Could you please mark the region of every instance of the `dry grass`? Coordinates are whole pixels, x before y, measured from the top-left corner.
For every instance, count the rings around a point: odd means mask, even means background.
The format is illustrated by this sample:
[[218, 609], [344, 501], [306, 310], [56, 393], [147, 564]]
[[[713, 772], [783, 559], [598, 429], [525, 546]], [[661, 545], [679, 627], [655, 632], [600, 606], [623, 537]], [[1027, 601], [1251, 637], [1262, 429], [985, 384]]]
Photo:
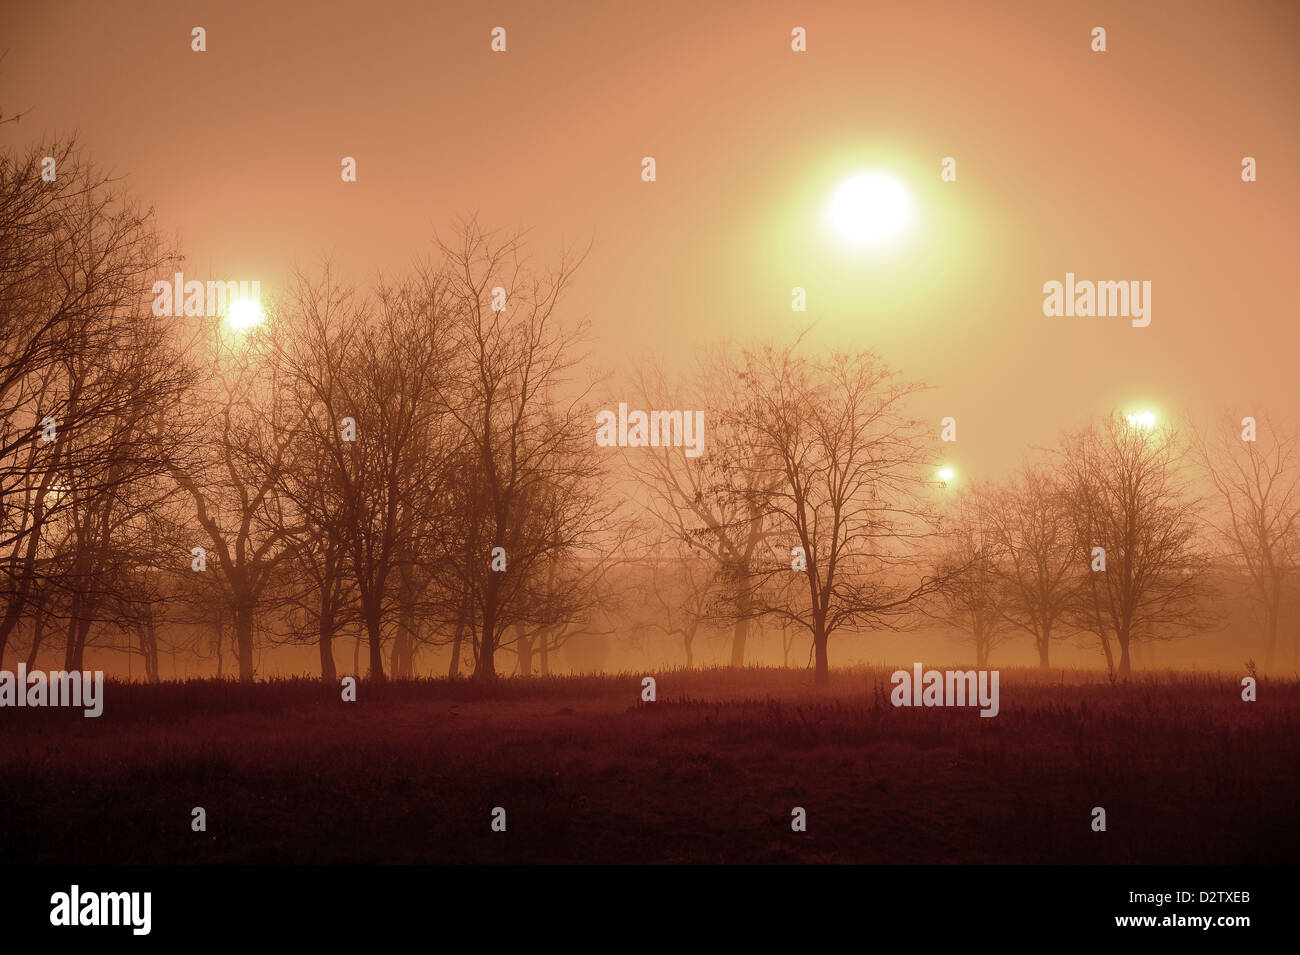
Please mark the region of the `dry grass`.
[[[1300, 840], [1300, 683], [1262, 679], [1257, 703], [1243, 703], [1237, 675], [1158, 673], [1116, 688], [1095, 672], [1002, 670], [1000, 716], [983, 720], [974, 709], [896, 709], [888, 704], [889, 669], [838, 670], [829, 688], [814, 688], [805, 670], [717, 669], [657, 673], [659, 702], [640, 704], [640, 675], [503, 680], [491, 688], [429, 680], [360, 687], [360, 702], [344, 705], [337, 690], [306, 679], [242, 686], [210, 680], [157, 686], [109, 684], [100, 720], [65, 711], [0, 710], [0, 856], [10, 863], [225, 862], [442, 862], [1231, 863], [1294, 862]], [[1092, 833], [1089, 812], [1098, 804], [1108, 810], [1108, 832]], [[493, 806], [508, 809], [508, 833], [489, 831]], [[790, 832], [790, 809], [807, 808], [808, 832]], [[190, 809], [207, 808], [208, 832], [191, 832]]]

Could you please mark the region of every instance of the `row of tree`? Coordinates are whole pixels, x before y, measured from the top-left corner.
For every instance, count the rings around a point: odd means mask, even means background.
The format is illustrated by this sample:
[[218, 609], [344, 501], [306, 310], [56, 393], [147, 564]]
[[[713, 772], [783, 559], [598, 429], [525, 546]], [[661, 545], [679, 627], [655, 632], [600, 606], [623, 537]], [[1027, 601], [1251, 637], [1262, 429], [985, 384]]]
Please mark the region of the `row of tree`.
[[574, 380], [584, 328], [560, 323], [557, 307], [573, 268], [537, 276], [523, 264], [519, 239], [488, 234], [471, 223], [413, 276], [363, 295], [337, 282], [328, 268], [314, 281], [303, 276], [258, 328], [240, 333], [217, 317], [178, 320], [154, 315], [152, 288], [179, 259], [162, 252], [149, 220], [117, 187], [66, 146], [56, 153], [56, 178], [41, 177], [43, 149], [0, 163], [0, 536], [5, 587], [0, 652], [25, 620], [29, 660], [59, 639], [67, 667], [80, 667], [91, 639], [140, 654], [155, 680], [163, 624], [213, 624], [215, 645], [194, 639], [182, 650], [218, 654], [228, 632], [241, 680], [253, 680], [258, 639], [318, 643], [323, 676], [334, 680], [333, 638], [352, 626], [366, 634], [371, 676], [410, 675], [419, 641], [450, 643], [454, 676], [465, 659], [477, 675], [491, 677], [502, 645], [553, 647], [558, 626], [577, 624], [590, 609], [605, 562], [589, 559], [616, 528], [598, 485], [584, 385]]
[[1109, 672], [1122, 677], [1129, 674], [1136, 640], [1171, 638], [1209, 623], [1210, 554], [1202, 545], [1200, 506], [1181, 481], [1184, 450], [1173, 428], [1154, 429], [1116, 414], [1064, 439], [1045, 461], [1028, 463], [1004, 484], [978, 484], [960, 495], [951, 517], [952, 541], [945, 560], [966, 570], [944, 596], [946, 612], [972, 634], [978, 661], [984, 666], [992, 648], [1012, 630], [1030, 636], [1043, 669], [1049, 667], [1051, 643], [1071, 631], [1091, 633], [1099, 644]]
[[[917, 389], [869, 351], [809, 356], [805, 343], [712, 352], [686, 381], [647, 366], [624, 388], [644, 408], [705, 410], [705, 455], [687, 458], [681, 447], [598, 448], [586, 325], [563, 320], [562, 300], [578, 261], [542, 273], [528, 266], [521, 239], [466, 224], [410, 274], [361, 291], [329, 269], [296, 279], [257, 327], [238, 332], [218, 316], [176, 319], [154, 315], [152, 287], [181, 261], [157, 239], [148, 215], [68, 146], [0, 158], [0, 662], [12, 644], [28, 656], [61, 650], [65, 667], [81, 667], [89, 645], [129, 652], [155, 681], [164, 651], [214, 659], [221, 674], [228, 644], [240, 679], [254, 680], [260, 646], [314, 644], [325, 680], [337, 679], [336, 640], [353, 633], [371, 678], [414, 675], [421, 647], [447, 647], [449, 676], [495, 677], [503, 651], [529, 674], [577, 633], [656, 626], [682, 638], [689, 666], [700, 626], [730, 628], [733, 664], [742, 665], [754, 622], [781, 629], [786, 651], [805, 633], [820, 682], [828, 679], [831, 636], [910, 627], [944, 616], [972, 635], [981, 665], [998, 640], [1023, 629], [1047, 667], [1051, 642], [1068, 633], [1094, 635], [1111, 673], [1127, 676], [1134, 642], [1180, 635], [1207, 622], [1214, 567], [1237, 569], [1260, 603], [1271, 665], [1286, 597], [1296, 580], [1300, 466], [1295, 435], [1263, 421], [1256, 436], [1222, 428], [1211, 438], [1109, 417], [1064, 438], [1058, 448], [1001, 485], [976, 485], [958, 494], [935, 480], [936, 431], [907, 410]], [[46, 155], [56, 157], [57, 178], [40, 175]]]
[[[818, 675], [825, 679], [828, 638], [837, 631], [905, 630], [943, 619], [972, 641], [978, 665], [987, 665], [992, 648], [1019, 632], [1032, 641], [1042, 667], [1048, 668], [1052, 642], [1069, 637], [1096, 645], [1112, 677], [1128, 677], [1136, 644], [1187, 636], [1221, 622], [1224, 591], [1246, 589], [1262, 629], [1265, 668], [1275, 666], [1285, 603], [1300, 597], [1300, 434], [1267, 418], [1224, 419], [1208, 432], [1116, 412], [1097, 419], [1022, 466], [1006, 480], [948, 489], [936, 476], [935, 429], [909, 418], [903, 401], [916, 390], [869, 353], [800, 359], [797, 344], [785, 350], [761, 349], [709, 357], [695, 396], [721, 424], [706, 462], [697, 466], [668, 451], [629, 450], [628, 459], [670, 541], [680, 549], [681, 581], [660, 607], [676, 606], [674, 631], [691, 641], [699, 619], [734, 624], [733, 665], [742, 661], [749, 621], [765, 617], [810, 638]], [[682, 391], [658, 374], [641, 378], [646, 401]], [[1300, 626], [1293, 632], [1292, 655], [1300, 651]], [[684, 622], [682, 607], [697, 608]]]

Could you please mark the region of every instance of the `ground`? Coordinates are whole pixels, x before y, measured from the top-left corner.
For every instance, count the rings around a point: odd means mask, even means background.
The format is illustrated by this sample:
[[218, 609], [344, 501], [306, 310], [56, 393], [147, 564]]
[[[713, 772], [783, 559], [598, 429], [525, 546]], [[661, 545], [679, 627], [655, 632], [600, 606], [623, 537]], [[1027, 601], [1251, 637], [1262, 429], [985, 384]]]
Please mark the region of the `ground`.
[[[0, 710], [0, 858], [7, 863], [513, 863], [1293, 863], [1300, 845], [1300, 683], [1261, 678], [1258, 703], [1241, 701], [1240, 674], [1142, 673], [1126, 686], [1113, 686], [1099, 672], [1002, 670], [1000, 715], [982, 719], [975, 708], [893, 708], [888, 668], [834, 670], [830, 687], [814, 688], [807, 670], [725, 669], [657, 672], [658, 701], [641, 703], [641, 674], [503, 680], [491, 688], [435, 680], [359, 686], [357, 703], [343, 703], [339, 689], [305, 679], [244, 686], [214, 680], [165, 685], [109, 684], [101, 719], [61, 710]], [[206, 809], [207, 832], [191, 831], [191, 808]], [[791, 831], [792, 808], [806, 809], [807, 832]], [[491, 831], [493, 807], [506, 809], [506, 832]], [[1107, 831], [1092, 831], [1092, 809], [1106, 809]]]

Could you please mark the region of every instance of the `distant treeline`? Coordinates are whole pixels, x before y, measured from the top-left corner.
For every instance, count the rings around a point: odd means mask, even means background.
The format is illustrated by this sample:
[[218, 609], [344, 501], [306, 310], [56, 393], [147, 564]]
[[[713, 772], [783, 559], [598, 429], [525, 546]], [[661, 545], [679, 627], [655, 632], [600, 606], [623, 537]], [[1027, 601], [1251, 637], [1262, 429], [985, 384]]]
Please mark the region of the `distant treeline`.
[[[1108, 412], [1068, 433], [1002, 483], [967, 483], [939, 474], [941, 427], [908, 411], [917, 389], [870, 351], [815, 353], [804, 342], [715, 349], [677, 379], [649, 359], [619, 381], [597, 373], [587, 356], [588, 324], [566, 318], [563, 299], [581, 259], [566, 255], [547, 271], [531, 266], [521, 238], [464, 222], [421, 266], [365, 289], [343, 283], [331, 266], [297, 278], [269, 303], [226, 303], [223, 314], [158, 315], [153, 287], [171, 283], [181, 257], [158, 238], [151, 216], [67, 143], [0, 158], [0, 662], [59, 653], [63, 669], [82, 668], [88, 646], [136, 655], [156, 682], [161, 652], [224, 662], [227, 644], [241, 680], [253, 681], [258, 644], [314, 644], [324, 681], [337, 681], [336, 639], [361, 634], [370, 678], [413, 677], [421, 647], [449, 647], [448, 675], [493, 679], [508, 653], [519, 673], [548, 672], [550, 656], [576, 634], [655, 628], [680, 640], [689, 666], [700, 627], [731, 631], [732, 664], [742, 665], [751, 624], [811, 642], [818, 682], [828, 680], [830, 638], [837, 633], [909, 628], [941, 618], [971, 638], [981, 667], [997, 643], [1019, 633], [1048, 668], [1053, 640], [1094, 634], [1099, 658], [1117, 680], [1128, 676], [1135, 642], [1174, 638], [1210, 624], [1217, 605], [1209, 567], [1246, 588], [1258, 609], [1266, 668], [1277, 663], [1282, 618], [1300, 583], [1300, 452], [1294, 422], [1235, 417], [1208, 430]], [[624, 403], [661, 412], [648, 420], [694, 425], [686, 440], [625, 441], [605, 408]]]

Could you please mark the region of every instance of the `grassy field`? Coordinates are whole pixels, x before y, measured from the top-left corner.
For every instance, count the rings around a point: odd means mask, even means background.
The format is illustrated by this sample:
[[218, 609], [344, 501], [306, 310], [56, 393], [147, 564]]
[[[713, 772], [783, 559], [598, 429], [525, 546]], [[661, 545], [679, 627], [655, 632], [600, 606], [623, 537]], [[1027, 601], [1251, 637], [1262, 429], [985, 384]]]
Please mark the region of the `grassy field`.
[[[1126, 686], [1112, 686], [1098, 672], [1002, 670], [1000, 716], [981, 719], [974, 708], [893, 708], [887, 669], [837, 670], [823, 690], [802, 669], [715, 670], [658, 672], [658, 702], [640, 703], [641, 675], [504, 680], [489, 689], [437, 680], [360, 687], [357, 703], [342, 703], [338, 689], [303, 679], [244, 686], [211, 681], [159, 685], [110, 684], [99, 720], [60, 710], [0, 710], [0, 859], [7, 863], [565, 863], [1292, 863], [1300, 842], [1300, 683], [1261, 679], [1258, 703], [1241, 702], [1238, 674], [1142, 673]], [[492, 832], [489, 817], [496, 806], [507, 809], [507, 832]], [[807, 832], [791, 832], [791, 808], [807, 809]], [[1090, 830], [1092, 807], [1106, 808], [1108, 831]], [[206, 808], [207, 832], [191, 831], [191, 808]]]

